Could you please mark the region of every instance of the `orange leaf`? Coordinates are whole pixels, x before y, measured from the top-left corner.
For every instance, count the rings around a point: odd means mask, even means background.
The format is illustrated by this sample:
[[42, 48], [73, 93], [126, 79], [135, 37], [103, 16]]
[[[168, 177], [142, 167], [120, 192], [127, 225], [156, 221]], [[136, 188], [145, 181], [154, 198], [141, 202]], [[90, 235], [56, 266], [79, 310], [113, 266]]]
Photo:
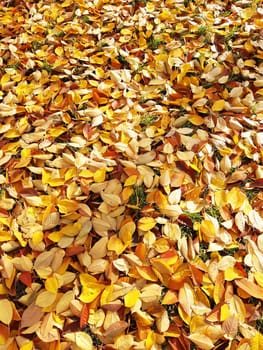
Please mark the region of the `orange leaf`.
[[151, 267], [149, 266], [137, 266], [136, 268], [138, 272], [141, 276], [141, 277], [147, 279], [145, 280], [153, 281], [157, 281], [158, 279], [154, 273]]
[[9, 328], [1, 323], [0, 324], [0, 345], [5, 345], [9, 337]]
[[246, 292], [253, 297], [263, 300], [263, 287], [258, 286], [258, 285], [253, 282], [248, 280], [249, 279], [242, 278], [244, 279], [236, 280], [235, 282], [237, 286]]
[[85, 327], [87, 325], [89, 317], [89, 308], [88, 304], [85, 303], [82, 308], [80, 316], [80, 327], [81, 329]]
[[178, 300], [178, 296], [176, 292], [171, 290], [168, 290], [162, 300], [162, 305], [170, 305], [175, 304]]
[[144, 243], [140, 242], [141, 243], [138, 243], [135, 249], [135, 250], [136, 257], [137, 255], [142, 262], [145, 258], [146, 254], [146, 247]]

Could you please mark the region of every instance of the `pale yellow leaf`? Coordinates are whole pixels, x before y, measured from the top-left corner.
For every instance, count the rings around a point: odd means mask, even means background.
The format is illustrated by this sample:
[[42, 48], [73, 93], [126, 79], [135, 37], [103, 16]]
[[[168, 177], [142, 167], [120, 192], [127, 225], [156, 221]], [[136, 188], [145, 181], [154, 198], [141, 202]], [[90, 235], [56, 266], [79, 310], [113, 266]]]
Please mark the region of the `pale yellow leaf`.
[[42, 291], [37, 297], [35, 302], [37, 306], [42, 307], [42, 308], [51, 306], [55, 301], [57, 296], [56, 294], [48, 291]]
[[0, 321], [7, 325], [9, 325], [11, 322], [13, 318], [13, 310], [11, 302], [7, 299], [1, 299], [0, 302]]
[[210, 350], [214, 348], [214, 345], [212, 341], [207, 335], [198, 333], [192, 333], [194, 334], [190, 334], [190, 335], [188, 338], [200, 348], [200, 349], [205, 350]]

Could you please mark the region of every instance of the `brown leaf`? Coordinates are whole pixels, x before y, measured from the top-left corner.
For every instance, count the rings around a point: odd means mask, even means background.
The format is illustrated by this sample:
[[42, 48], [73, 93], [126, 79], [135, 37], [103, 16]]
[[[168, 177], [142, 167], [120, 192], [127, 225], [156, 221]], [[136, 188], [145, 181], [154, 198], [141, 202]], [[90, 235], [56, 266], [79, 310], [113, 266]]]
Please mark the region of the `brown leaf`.
[[225, 337], [226, 335], [228, 339], [233, 339], [236, 337], [238, 330], [238, 322], [237, 318], [233, 315], [226, 320], [222, 323], [222, 329], [225, 333]]

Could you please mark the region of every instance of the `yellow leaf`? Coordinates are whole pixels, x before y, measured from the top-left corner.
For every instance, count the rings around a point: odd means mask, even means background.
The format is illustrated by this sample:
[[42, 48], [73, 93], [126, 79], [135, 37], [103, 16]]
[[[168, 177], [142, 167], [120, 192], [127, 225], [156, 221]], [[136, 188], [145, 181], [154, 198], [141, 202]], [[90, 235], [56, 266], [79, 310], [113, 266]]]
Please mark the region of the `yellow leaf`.
[[34, 346], [33, 341], [28, 341], [24, 343], [20, 348], [20, 350], [33, 350]]
[[151, 330], [150, 330], [147, 335], [145, 345], [146, 345], [146, 349], [149, 350], [153, 347], [152, 346], [156, 343], [156, 337], [155, 333]]
[[42, 242], [44, 235], [42, 231], [35, 231], [33, 234], [32, 238], [32, 242], [35, 244], [37, 244], [41, 242]]
[[49, 135], [53, 137], [57, 137], [61, 135], [62, 134], [68, 130], [66, 128], [61, 126], [58, 126], [54, 128], [50, 128], [48, 131]]
[[88, 178], [92, 178], [94, 174], [91, 170], [85, 169], [86, 170], [82, 170], [79, 174], [80, 177]]
[[222, 207], [227, 203], [227, 199], [226, 192], [224, 191], [216, 191], [214, 195], [215, 197], [215, 202], [218, 207]]
[[154, 247], [157, 251], [158, 253], [162, 253], [168, 251], [170, 247], [169, 242], [168, 240], [164, 238], [161, 238], [155, 241], [157, 242], [154, 243]]
[[60, 199], [57, 204], [59, 209], [60, 213], [64, 214], [68, 214], [68, 213], [76, 211], [79, 207], [79, 203], [77, 201], [66, 199]]
[[139, 219], [138, 224], [138, 228], [143, 231], [148, 231], [152, 229], [156, 224], [155, 219], [151, 217], [141, 217], [143, 218]]
[[10, 75], [6, 73], [4, 74], [3, 75], [1, 79], [1, 84], [2, 86], [9, 82], [10, 80]]
[[162, 10], [162, 11], [159, 16], [159, 18], [161, 21], [165, 21], [171, 17], [172, 16], [171, 12], [167, 9], [166, 9]]
[[212, 111], [216, 112], [221, 111], [224, 109], [225, 105], [225, 101], [221, 99], [216, 101], [215, 101], [212, 106]]
[[107, 246], [108, 250], [110, 250], [115, 251], [117, 255], [119, 255], [125, 250], [125, 246], [122, 242], [120, 238], [118, 238], [115, 234], [113, 237], [112, 235], [108, 241]]
[[0, 321], [5, 324], [8, 325], [11, 323], [13, 316], [13, 310], [11, 302], [7, 299], [4, 299], [0, 300]]
[[4, 136], [7, 138], [11, 138], [9, 139], [15, 138], [20, 136], [19, 131], [15, 129], [11, 129], [7, 131]]
[[0, 287], [0, 295], [4, 295], [8, 293], [8, 290], [1, 282]]
[[220, 321], [225, 321], [230, 315], [230, 310], [228, 305], [227, 304], [223, 304], [221, 307], [220, 312]]
[[179, 304], [178, 308], [178, 312], [180, 317], [185, 323], [189, 325], [191, 320], [191, 316], [186, 313], [180, 304]]
[[262, 96], [263, 94], [263, 88], [262, 88], [258, 90], [257, 89], [256, 94], [258, 94]]
[[251, 350], [262, 350], [263, 348], [263, 335], [261, 333], [257, 332], [255, 336], [251, 339]]
[[82, 226], [80, 222], [75, 222], [77, 223], [67, 225], [63, 227], [60, 231], [62, 234], [67, 236], [72, 237], [76, 236], [79, 232], [81, 228], [81, 226]]
[[96, 278], [86, 273], [82, 273], [81, 275], [80, 273], [80, 280], [82, 287], [82, 291], [80, 296], [80, 300], [86, 303], [89, 303], [96, 299], [96, 298], [104, 289], [105, 287], [106, 286], [97, 282]]
[[62, 56], [64, 53], [63, 47], [59, 46], [60, 47], [56, 47], [55, 52], [58, 56]]
[[181, 70], [180, 74], [178, 74], [177, 78], [177, 82], [180, 83], [181, 83], [186, 74], [188, 73], [191, 68], [191, 67], [190, 63], [186, 63], [181, 66]]
[[64, 178], [51, 178], [48, 182], [48, 184], [52, 187], [58, 187], [64, 185]]
[[132, 31], [131, 30], [127, 28], [123, 28], [122, 30], [121, 28], [121, 34], [124, 35], [131, 35], [132, 33]]
[[137, 175], [133, 175], [129, 176], [126, 180], [124, 184], [124, 187], [135, 185], [137, 180]]
[[241, 273], [242, 272], [233, 266], [231, 266], [227, 268], [224, 272], [225, 280], [227, 281], [231, 281], [237, 279], [243, 278], [245, 276]]
[[124, 296], [124, 303], [126, 307], [130, 308], [134, 306], [139, 298], [140, 292], [139, 290], [135, 289], [130, 291]]
[[249, 8], [242, 9], [241, 14], [240, 14], [244, 21], [245, 22], [249, 20], [255, 13], [255, 8], [254, 10], [253, 6], [251, 7], [247, 7]]
[[192, 115], [189, 117], [189, 121], [193, 124], [197, 126], [202, 125], [204, 123], [204, 119], [200, 116], [196, 114], [193, 114], [195, 115]]
[[45, 282], [45, 287], [47, 291], [53, 293], [57, 293], [59, 286], [58, 281], [56, 277], [48, 277]]
[[127, 187], [123, 189], [122, 193], [122, 197], [123, 201], [126, 201], [124, 202], [128, 201], [131, 196], [134, 192], [134, 191], [132, 187]]
[[133, 221], [128, 221], [127, 223], [122, 226], [119, 232], [119, 237], [125, 245], [130, 245], [132, 238], [132, 236], [136, 229], [136, 225], [135, 224]]
[[213, 297], [216, 304], [218, 304], [221, 300], [222, 299], [225, 292], [224, 283], [224, 272], [222, 271], [220, 271], [217, 275], [213, 292]]
[[102, 306], [109, 303], [111, 300], [111, 298], [114, 287], [113, 285], [109, 285], [111, 286], [107, 286], [102, 293], [100, 299], [100, 305]]
[[84, 302], [87, 303], [89, 303], [95, 300], [100, 293], [101, 293], [105, 286], [97, 283], [90, 282], [90, 283], [82, 287], [82, 291], [80, 296], [79, 299]]
[[50, 180], [51, 174], [44, 169], [42, 169], [42, 183], [44, 184], [48, 184], [49, 180]]
[[212, 242], [214, 239], [216, 235], [216, 231], [214, 225], [211, 221], [207, 220], [202, 220], [200, 227], [201, 232], [203, 240], [206, 242]]
[[237, 187], [233, 187], [226, 195], [227, 201], [231, 206], [233, 210], [237, 210], [238, 209], [246, 203], [247, 199], [246, 195]]
[[172, 267], [168, 265], [168, 263], [162, 259], [158, 258], [152, 258], [150, 261], [154, 269], [155, 269], [161, 273], [162, 274], [171, 274], [172, 272]]
[[93, 177], [95, 182], [101, 182], [105, 181], [106, 175], [106, 169], [104, 168], [100, 168], [102, 169], [98, 169], [94, 174]]
[[254, 277], [259, 286], [263, 287], [263, 273], [256, 271], [255, 270]]
[[136, 268], [141, 277], [147, 280], [152, 281], [157, 281], [158, 279], [154, 273], [151, 267], [149, 266], [137, 266]]
[[51, 241], [55, 242], [59, 242], [64, 235], [65, 234], [61, 231], [55, 231], [48, 235], [48, 237]]
[[12, 237], [11, 233], [10, 233], [7, 231], [0, 230], [0, 242], [3, 242], [8, 241], [12, 239]]
[[155, 8], [154, 4], [152, 3], [154, 2], [148, 2], [147, 0], [147, 4], [146, 7], [148, 12], [153, 12]]
[[74, 178], [72, 177], [76, 176], [77, 172], [76, 173], [76, 168], [71, 168], [67, 170], [64, 176], [65, 180], [65, 181], [69, 181], [67, 180]]

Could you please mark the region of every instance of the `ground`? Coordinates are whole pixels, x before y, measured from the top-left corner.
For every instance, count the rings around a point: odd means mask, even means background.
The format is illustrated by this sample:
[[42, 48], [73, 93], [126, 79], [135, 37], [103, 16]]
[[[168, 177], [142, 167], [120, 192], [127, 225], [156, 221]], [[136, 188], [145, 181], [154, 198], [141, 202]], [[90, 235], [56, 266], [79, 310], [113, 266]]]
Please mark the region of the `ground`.
[[261, 1], [117, 0], [13, 1], [0, 1], [0, 308], [0, 350], [89, 350], [93, 349], [148, 350], [255, 350], [263, 348], [263, 324], [262, 311], [263, 289], [263, 41], [263, 10]]

